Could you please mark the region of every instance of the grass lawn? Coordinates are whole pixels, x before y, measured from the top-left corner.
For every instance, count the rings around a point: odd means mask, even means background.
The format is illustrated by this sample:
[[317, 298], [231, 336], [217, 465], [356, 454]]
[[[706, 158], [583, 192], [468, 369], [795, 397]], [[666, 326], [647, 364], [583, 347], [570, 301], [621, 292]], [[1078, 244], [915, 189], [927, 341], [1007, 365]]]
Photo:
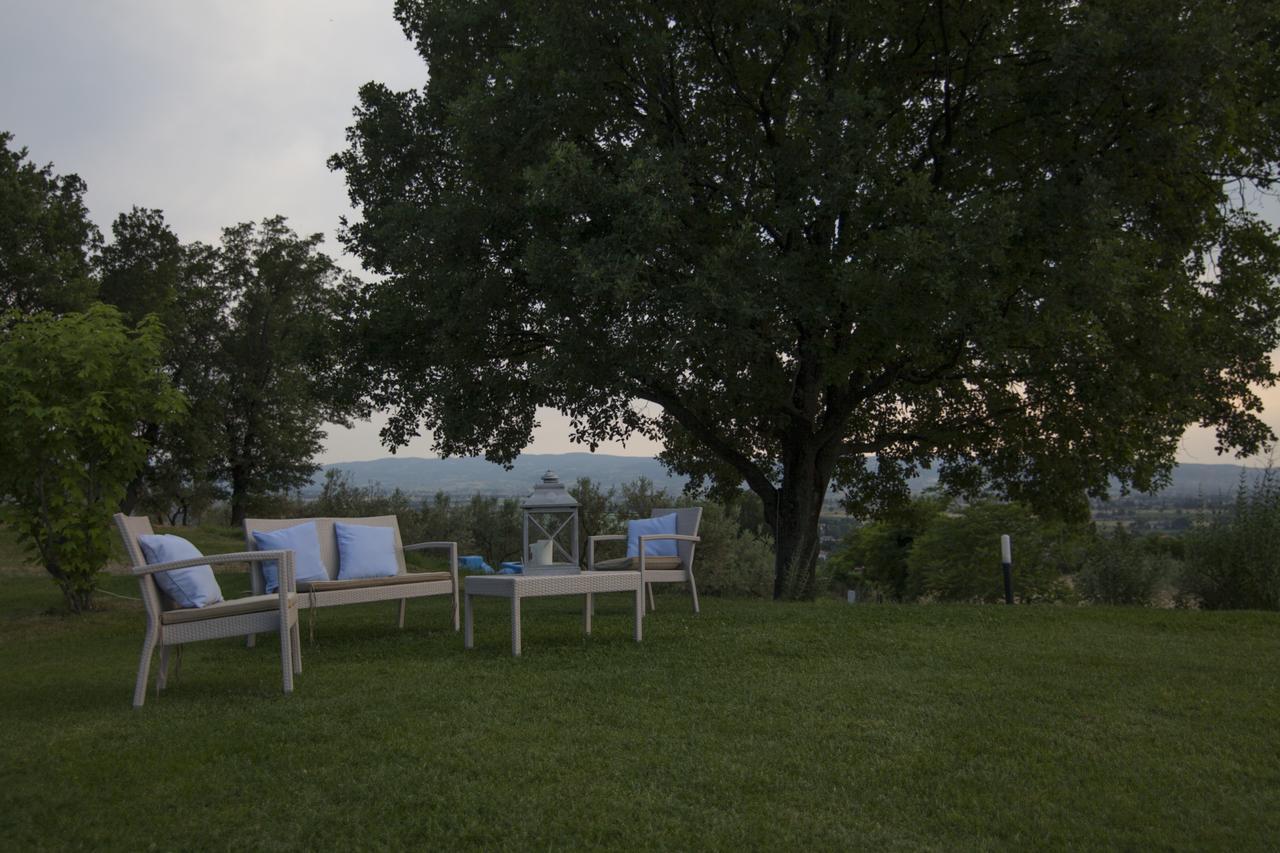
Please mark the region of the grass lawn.
[[[632, 642], [628, 596], [601, 596], [594, 639], [581, 637], [579, 599], [542, 599], [524, 603], [524, 657], [511, 658], [506, 602], [477, 601], [477, 650], [465, 653], [444, 601], [412, 602], [407, 630], [397, 631], [391, 603], [319, 611], [316, 642], [303, 641], [304, 671], [291, 698], [280, 694], [278, 648], [271, 637], [252, 650], [230, 640], [190, 645], [178, 681], [136, 713], [129, 706], [144, 622], [138, 602], [104, 596], [104, 610], [79, 618], [49, 614], [60, 598], [51, 583], [30, 570], [0, 572], [0, 846], [9, 849], [572, 849], [841, 849], [1066, 848], [1273, 849], [1280, 832], [1280, 614], [1029, 607], [783, 605], [707, 598], [699, 618], [677, 594], [661, 595], [639, 646]], [[107, 590], [136, 596], [133, 579], [112, 575]], [[219, 577], [231, 596], [246, 591], [244, 574]]]

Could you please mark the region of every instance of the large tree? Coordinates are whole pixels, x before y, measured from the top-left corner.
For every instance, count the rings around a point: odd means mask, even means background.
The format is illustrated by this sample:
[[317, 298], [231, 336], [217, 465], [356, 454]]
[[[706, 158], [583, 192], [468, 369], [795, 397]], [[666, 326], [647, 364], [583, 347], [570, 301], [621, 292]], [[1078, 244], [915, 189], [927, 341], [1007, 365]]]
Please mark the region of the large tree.
[[11, 148], [12, 134], [0, 131], [0, 310], [16, 310], [28, 315], [45, 310], [59, 312], [82, 310], [92, 299], [96, 288], [92, 275], [92, 256], [102, 240], [96, 226], [90, 221], [83, 197], [87, 187], [76, 174], [57, 175], [52, 165], [38, 166], [29, 159], [27, 148]]
[[578, 439], [591, 443], [639, 430], [664, 441], [669, 464], [721, 489], [745, 483], [760, 496], [777, 541], [776, 595], [807, 594], [814, 574], [817, 515], [832, 485], [862, 507], [905, 494], [904, 478], [921, 465], [940, 464], [945, 481], [962, 490], [992, 489], [1050, 511], [1083, 512], [1083, 495], [1106, 493], [1110, 476], [1143, 490], [1160, 485], [1189, 423], [1215, 427], [1222, 447], [1253, 451], [1270, 438], [1253, 387], [1276, 380], [1267, 355], [1277, 345], [1277, 235], [1234, 201], [1236, 190], [1274, 187], [1280, 155], [1280, 8], [1244, 0], [748, 2], [472, 3], [399, 0], [395, 14], [428, 66], [422, 90], [364, 86], [347, 150], [334, 158], [363, 217], [347, 226], [344, 239], [382, 279], [370, 288], [360, 337], [369, 403], [395, 409], [384, 439], [394, 443], [429, 428], [440, 451], [509, 461], [529, 442], [539, 404], [569, 413]]
[[224, 229], [220, 246], [208, 251], [202, 279], [204, 293], [220, 296], [222, 306], [210, 356], [212, 399], [216, 400], [220, 479], [228, 485], [232, 524], [238, 524], [247, 514], [251, 497], [301, 486], [309, 481], [317, 466], [313, 460], [322, 447], [323, 422], [342, 422], [347, 414], [338, 394], [337, 324], [356, 282], [317, 248], [324, 237], [318, 233], [301, 238], [287, 226], [284, 217], [272, 217], [257, 225], [246, 223]]
[[[184, 267], [184, 249], [177, 236], [165, 221], [162, 211], [135, 207], [128, 212], [120, 214], [112, 224], [112, 241], [103, 247], [97, 259], [100, 299], [120, 310], [127, 322], [136, 323], [149, 315], [155, 315], [166, 333], [164, 364], [171, 377], [182, 360], [178, 351], [186, 350], [187, 328], [198, 307], [178, 298]], [[139, 425], [140, 435], [148, 447], [147, 459], [125, 491], [119, 510], [130, 514], [142, 504], [148, 509], [161, 509], [152, 498], [169, 503], [175, 476], [182, 480], [179, 447], [188, 443], [183, 440], [209, 431], [209, 420], [199, 416], [166, 423], [149, 422]], [[212, 352], [205, 341], [200, 341], [202, 353]], [[156, 489], [163, 482], [167, 488]]]
[[219, 245], [182, 244], [159, 211], [135, 208], [113, 222], [113, 242], [103, 249], [99, 263], [102, 297], [135, 319], [155, 314], [168, 333], [164, 351], [165, 371], [189, 401], [189, 416], [178, 423], [142, 425], [151, 450], [147, 466], [126, 496], [126, 504], [184, 519], [216, 496], [230, 496], [233, 523], [245, 517], [251, 498], [305, 484], [316, 468], [313, 458], [321, 448], [323, 421], [340, 421], [346, 416], [335, 375], [337, 366], [336, 324], [355, 285], [318, 247], [322, 235], [298, 236], [281, 216], [225, 228]]

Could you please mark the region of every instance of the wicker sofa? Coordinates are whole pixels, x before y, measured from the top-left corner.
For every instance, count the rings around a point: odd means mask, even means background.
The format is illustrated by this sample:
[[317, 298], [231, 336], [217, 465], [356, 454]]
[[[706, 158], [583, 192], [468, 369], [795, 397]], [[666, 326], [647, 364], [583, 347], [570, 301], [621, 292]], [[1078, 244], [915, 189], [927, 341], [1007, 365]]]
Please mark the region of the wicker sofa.
[[[297, 584], [298, 606], [303, 609], [382, 601], [399, 601], [399, 626], [403, 629], [407, 599], [441, 595], [452, 596], [452, 626], [456, 632], [460, 627], [459, 609], [458, 547], [456, 542], [425, 542], [403, 546], [396, 516], [355, 518], [245, 519], [244, 530], [247, 551], [258, 551], [252, 531], [273, 531], [313, 521], [319, 537], [320, 555], [329, 580]], [[339, 580], [339, 562], [334, 522], [349, 524], [388, 527], [393, 530], [398, 573], [392, 577]], [[439, 572], [408, 572], [404, 558], [405, 552], [430, 549], [447, 550], [450, 570]], [[249, 570], [254, 594], [261, 594], [266, 590], [261, 563], [255, 562]], [[254, 638], [249, 636], [249, 645], [253, 644]]]

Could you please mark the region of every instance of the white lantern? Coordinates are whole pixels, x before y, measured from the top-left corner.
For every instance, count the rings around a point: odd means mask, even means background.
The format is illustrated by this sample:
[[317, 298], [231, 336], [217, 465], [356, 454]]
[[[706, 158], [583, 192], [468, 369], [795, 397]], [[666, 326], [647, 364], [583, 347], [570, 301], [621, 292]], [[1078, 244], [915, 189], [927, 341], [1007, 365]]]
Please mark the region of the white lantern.
[[[580, 572], [578, 502], [567, 491], [554, 472], [548, 470], [523, 503], [522, 572], [527, 575], [575, 574]], [[531, 543], [531, 532], [535, 539]]]

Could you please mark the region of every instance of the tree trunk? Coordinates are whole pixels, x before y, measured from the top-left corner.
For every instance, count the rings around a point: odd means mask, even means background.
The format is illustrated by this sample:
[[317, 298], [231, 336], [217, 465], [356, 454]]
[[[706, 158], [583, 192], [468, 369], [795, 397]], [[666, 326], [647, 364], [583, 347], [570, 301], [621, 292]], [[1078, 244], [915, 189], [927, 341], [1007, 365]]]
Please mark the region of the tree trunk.
[[782, 485], [774, 494], [775, 506], [771, 508], [766, 500], [766, 519], [771, 516], [776, 548], [774, 599], [811, 599], [815, 593], [815, 575], [820, 543], [819, 520], [831, 475], [817, 464], [811, 448], [802, 448], [784, 461]]
[[[148, 473], [151, 469], [149, 454], [148, 459], [136, 473], [128, 485], [119, 505], [119, 511], [126, 515], [131, 515], [143, 496]], [[158, 424], [147, 423], [142, 430], [142, 437], [148, 446], [148, 454], [157, 446], [160, 440], [160, 429]]]
[[142, 496], [144, 484], [144, 474], [140, 471], [129, 483], [126, 488], [125, 492], [119, 503], [119, 512], [126, 515], [132, 515]]
[[248, 490], [248, 475], [241, 466], [233, 466], [231, 471], [230, 522], [232, 526], [240, 526], [247, 516]]
[[93, 589], [80, 586], [71, 581], [60, 581], [59, 584], [63, 593], [66, 604], [71, 613], [78, 615], [91, 611], [93, 607]]

